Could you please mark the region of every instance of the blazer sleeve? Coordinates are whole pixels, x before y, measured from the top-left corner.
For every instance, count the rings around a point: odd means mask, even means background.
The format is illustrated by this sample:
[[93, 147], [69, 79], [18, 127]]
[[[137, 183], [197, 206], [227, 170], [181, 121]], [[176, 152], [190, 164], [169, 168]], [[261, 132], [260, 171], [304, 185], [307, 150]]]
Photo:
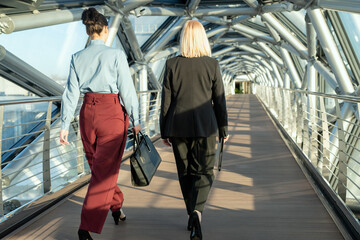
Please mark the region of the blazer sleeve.
[[165, 130], [167, 122], [167, 118], [169, 110], [171, 103], [171, 91], [170, 78], [172, 77], [169, 66], [167, 60], [166, 64], [165, 73], [163, 82], [162, 93], [161, 105], [160, 122], [160, 130], [162, 139], [167, 138], [167, 133], [165, 133]]
[[216, 69], [214, 78], [213, 82], [212, 93], [212, 98], [214, 110], [218, 126], [219, 133], [219, 137], [226, 137], [228, 134], [228, 118], [226, 106], [226, 101], [225, 96], [224, 87], [220, 70], [220, 67], [217, 61], [216, 64]]

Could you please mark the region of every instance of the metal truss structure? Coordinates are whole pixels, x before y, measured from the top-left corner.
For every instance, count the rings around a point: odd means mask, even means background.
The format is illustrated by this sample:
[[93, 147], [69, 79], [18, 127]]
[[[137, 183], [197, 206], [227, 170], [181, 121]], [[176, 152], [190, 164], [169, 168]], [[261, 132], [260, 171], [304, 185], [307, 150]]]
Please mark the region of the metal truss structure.
[[[251, 89], [263, 103], [327, 184], [344, 205], [352, 209], [351, 215], [360, 213], [360, 126], [359, 122], [360, 102], [360, 74], [359, 53], [346, 28], [347, 23], [341, 14], [360, 14], [360, 1], [356, 0], [206, 0], [76, 0], [3, 0], [0, 4], [0, 33], [5, 34], [60, 24], [79, 21], [83, 10], [89, 7], [94, 7], [110, 19], [110, 36], [106, 44], [111, 47], [115, 41], [120, 42], [127, 56], [140, 99], [142, 124], [146, 125], [158, 112], [162, 77], [155, 74], [150, 65], [176, 55], [179, 50], [179, 36], [184, 23], [189, 19], [197, 18], [203, 23], [212, 47], [212, 56], [219, 61], [227, 94], [235, 94], [235, 84], [242, 81], [251, 82]], [[41, 97], [60, 96], [63, 90], [63, 86], [30, 65], [9, 51], [6, 46], [0, 46], [0, 76]], [[167, 18], [157, 30], [143, 44], [139, 44], [130, 16], [141, 17], [147, 16]], [[360, 18], [351, 18], [356, 20], [355, 26], [360, 24]], [[0, 105], [0, 120], [2, 121], [2, 111]]]

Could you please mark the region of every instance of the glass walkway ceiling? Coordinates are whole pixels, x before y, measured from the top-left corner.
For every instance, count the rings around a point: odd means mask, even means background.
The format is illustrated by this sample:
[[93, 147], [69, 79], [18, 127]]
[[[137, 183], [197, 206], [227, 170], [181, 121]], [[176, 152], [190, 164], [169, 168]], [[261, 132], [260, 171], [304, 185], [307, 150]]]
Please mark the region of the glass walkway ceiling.
[[[249, 179], [235, 177], [242, 174], [241, 169], [252, 172], [265, 172], [271, 166], [255, 164], [262, 159], [243, 157], [247, 154], [257, 157], [256, 152], [246, 152], [255, 145], [266, 148], [274, 164], [280, 164], [275, 160], [283, 154], [270, 147], [270, 143], [259, 139], [242, 143], [246, 131], [250, 132], [266, 126], [259, 126], [245, 130], [235, 130], [235, 126], [250, 124], [256, 117], [242, 118], [247, 114], [252, 117], [264, 109], [294, 157], [288, 157], [287, 161], [297, 162], [311, 183], [322, 202], [319, 206], [328, 210], [329, 214], [327, 221], [314, 215], [310, 220], [313, 224], [324, 221], [330, 224], [323, 228], [335, 234], [333, 239], [360, 239], [360, 110], [360, 0], [223, 0], [125, 0], [1, 0], [0, 5], [0, 160], [1, 164], [0, 205], [0, 238], [9, 234], [22, 225], [69, 196], [72, 203], [81, 204], [81, 190], [89, 180], [89, 172], [78, 131], [78, 117], [72, 123], [70, 133], [71, 144], [65, 147], [61, 146], [58, 139], [60, 128], [59, 118], [61, 96], [67, 79], [71, 55], [87, 46], [89, 39], [80, 20], [82, 11], [89, 7], [94, 7], [109, 19], [110, 36], [106, 44], [114, 48], [121, 48], [126, 53], [139, 98], [141, 123], [145, 132], [156, 140], [159, 133], [159, 112], [163, 73], [166, 60], [179, 54], [179, 34], [187, 19], [198, 19], [205, 27], [212, 49], [212, 57], [219, 61], [226, 93], [233, 107], [229, 109], [229, 116], [234, 119], [234, 129], [224, 153], [227, 163], [217, 177], [220, 188], [213, 191], [214, 205], [209, 204], [209, 215], [216, 213], [215, 209], [232, 209], [239, 214], [230, 221], [238, 219], [241, 226], [257, 226], [265, 236], [272, 236], [272, 229], [264, 227], [277, 215], [266, 215], [268, 208], [260, 208], [266, 217], [251, 216], [252, 221], [258, 221], [260, 225], [242, 219], [241, 214], [249, 214], [256, 209], [256, 205], [241, 211], [237, 210], [238, 199], [220, 199], [221, 191], [235, 193], [228, 195], [251, 201], [248, 195], [253, 195], [253, 203], [266, 196], [251, 193], [251, 188], [256, 185], [255, 175], [248, 174]], [[280, 165], [271, 184], [290, 184], [292, 170]], [[299, 229], [288, 227], [295, 236], [283, 238], [295, 240], [300, 228], [307, 225], [303, 232], [322, 232], [320, 224], [312, 229], [306, 221], [297, 222]], [[138, 194], [154, 191], [160, 194], [167, 189], [167, 185], [161, 185], [161, 190], [128, 188], [130, 193]], [[285, 194], [300, 195], [304, 193], [303, 185], [293, 184]], [[175, 175], [169, 170], [165, 170], [158, 176], [172, 179]], [[245, 239], [281, 239], [249, 234]], [[283, 210], [276, 204], [269, 209], [280, 211], [294, 211], [285, 204]], [[320, 235], [313, 234], [300, 239], [331, 239]], [[118, 185], [127, 185], [129, 180], [119, 177]], [[299, 210], [308, 206], [306, 200], [298, 203]], [[281, 192], [268, 197], [284, 200]], [[237, 187], [231, 184], [248, 184], [246, 189]], [[290, 223], [283, 220], [279, 222], [287, 227]], [[132, 142], [131, 134], [128, 140], [128, 149]], [[158, 208], [151, 204], [142, 208]], [[242, 104], [248, 104], [245, 113]], [[171, 157], [165, 164], [172, 164]], [[256, 103], [247, 103], [250, 98]], [[234, 148], [243, 144], [243, 148]], [[38, 239], [47, 239], [41, 235]]]

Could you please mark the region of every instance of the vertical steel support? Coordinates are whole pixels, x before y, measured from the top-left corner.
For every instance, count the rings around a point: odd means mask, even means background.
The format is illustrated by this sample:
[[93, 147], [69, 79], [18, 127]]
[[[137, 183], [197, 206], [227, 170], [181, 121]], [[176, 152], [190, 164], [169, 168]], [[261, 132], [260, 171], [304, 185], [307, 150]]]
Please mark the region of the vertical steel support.
[[1, 159], [2, 153], [2, 138], [3, 124], [4, 106], [0, 106], [0, 216], [2, 216], [4, 215], [3, 202], [3, 198], [2, 179], [2, 157]]
[[288, 72], [285, 72], [284, 79], [284, 88], [289, 89], [290, 89], [290, 78]]
[[308, 111], [307, 113], [308, 107], [307, 103], [306, 105], [307, 99], [307, 98], [305, 94], [303, 93], [301, 93], [301, 99], [300, 97], [301, 102], [302, 116], [301, 115], [302, 121], [300, 122], [304, 125], [302, 127], [301, 125], [302, 136], [303, 140], [302, 141], [303, 145], [302, 146], [303, 151], [309, 158], [309, 155], [307, 154], [310, 150], [310, 146], [309, 125]]
[[78, 175], [84, 173], [84, 155], [83, 146], [81, 138], [80, 126], [78, 124], [77, 138], [76, 142], [77, 156], [77, 167]]
[[[140, 104], [140, 119], [146, 134], [149, 128], [148, 123], [146, 120], [148, 119], [147, 115], [148, 109], [148, 101], [147, 94], [145, 93], [141, 93], [140, 96], [139, 100]], [[142, 65], [142, 67], [140, 71], [139, 72], [139, 91], [142, 92], [147, 91], [148, 89], [148, 82], [147, 67], [146, 65]]]
[[345, 136], [343, 123], [343, 119], [342, 119], [340, 106], [338, 100], [339, 99], [335, 99], [335, 104], [337, 119], [338, 136], [339, 142], [339, 153], [338, 174], [338, 179], [337, 186], [338, 194], [345, 203], [346, 199], [347, 177], [347, 172], [346, 157], [345, 150], [346, 152]]
[[159, 92], [157, 93], [156, 102], [156, 110], [154, 115], [156, 116], [155, 129], [156, 132], [160, 132], [160, 121], [159, 123], [160, 117], [159, 119], [160, 114], [158, 113], [160, 113], [161, 101], [161, 92]]
[[319, 98], [321, 116], [322, 124], [322, 176], [329, 182], [330, 174], [329, 158], [330, 152], [330, 137], [328, 125], [327, 116], [325, 105], [325, 100], [321, 95]]
[[303, 96], [302, 98], [303, 93], [295, 93], [295, 99], [294, 99], [297, 111], [296, 112], [296, 118], [295, 118], [297, 123], [296, 126], [296, 141], [297, 145], [301, 148], [301, 144], [303, 143], [303, 136], [302, 132], [304, 127], [303, 112], [303, 110], [302, 105], [303, 107], [302, 100]]
[[51, 121], [52, 105], [52, 101], [49, 101], [48, 106], [48, 108], [46, 118], [44, 133], [43, 154], [43, 188], [45, 194], [51, 190], [51, 186], [50, 165], [50, 133]]

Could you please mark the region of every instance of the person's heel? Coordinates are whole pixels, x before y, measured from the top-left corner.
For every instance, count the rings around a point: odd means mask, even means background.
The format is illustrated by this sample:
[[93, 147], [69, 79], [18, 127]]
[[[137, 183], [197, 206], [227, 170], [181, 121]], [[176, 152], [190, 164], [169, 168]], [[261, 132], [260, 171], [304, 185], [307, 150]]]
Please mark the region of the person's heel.
[[190, 217], [192, 220], [192, 226], [190, 235], [190, 239], [193, 240], [202, 240], [202, 235], [201, 226], [198, 214], [194, 211], [191, 215]]
[[126, 220], [126, 216], [121, 208], [119, 211], [113, 212], [112, 213], [113, 218], [116, 225], [118, 225], [119, 221], [119, 220], [124, 221]]
[[93, 238], [91, 237], [89, 232], [85, 230], [80, 229], [79, 228], [78, 233], [79, 240], [93, 240]]

